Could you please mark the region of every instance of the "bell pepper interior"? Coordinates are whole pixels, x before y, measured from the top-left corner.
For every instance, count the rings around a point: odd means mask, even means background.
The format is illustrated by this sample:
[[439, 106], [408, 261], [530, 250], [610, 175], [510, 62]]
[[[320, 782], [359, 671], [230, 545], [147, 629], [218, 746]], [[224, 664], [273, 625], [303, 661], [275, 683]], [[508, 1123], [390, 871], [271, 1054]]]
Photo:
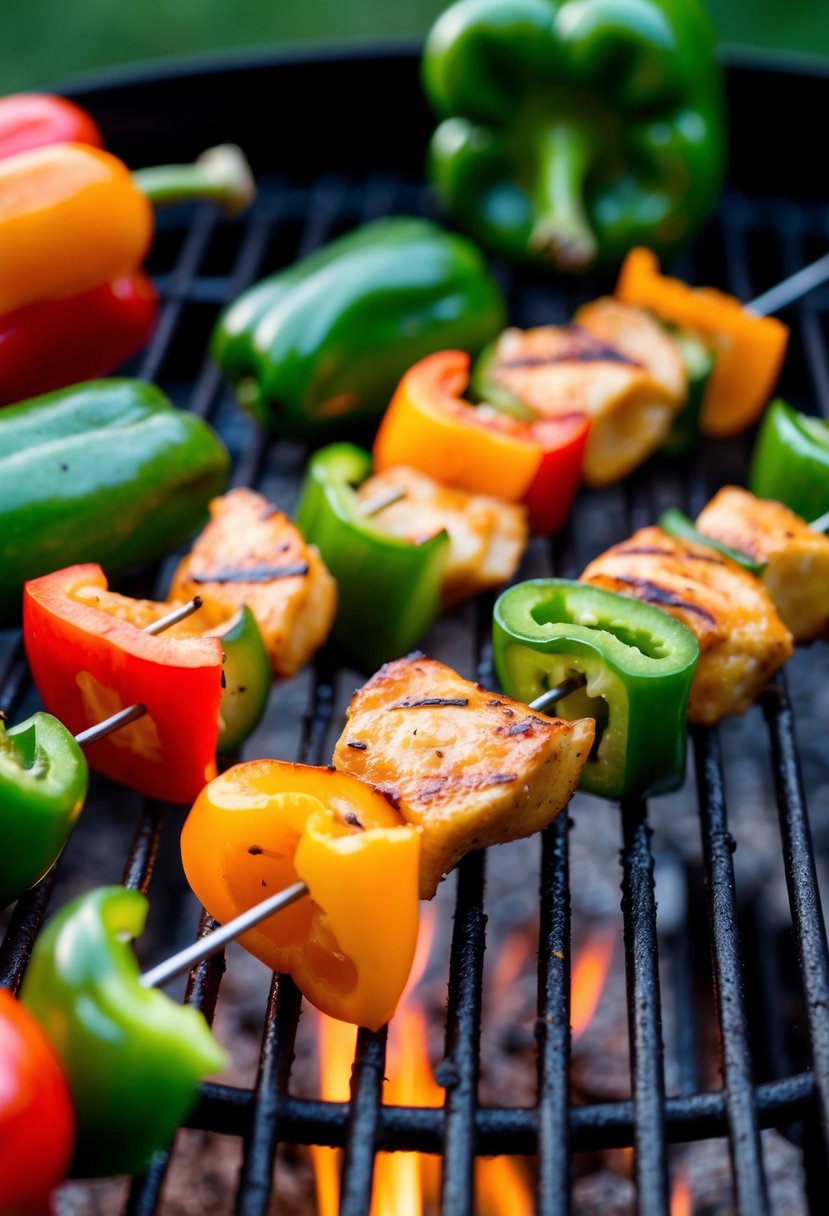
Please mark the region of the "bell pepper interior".
[[405, 984], [416, 944], [420, 840], [418, 829], [406, 824], [374, 788], [335, 770], [264, 759], [237, 765], [209, 784], [197, 800], [182, 830], [182, 860], [189, 883], [213, 916], [223, 922], [298, 879], [305, 881], [311, 894], [240, 937], [242, 944], [271, 968], [289, 972], [305, 995], [325, 1013], [375, 1029], [391, 1016]]
[[657, 660], [667, 658], [671, 652], [671, 648], [665, 636], [656, 633], [648, 628], [620, 618], [610, 619], [600, 616], [590, 607], [577, 608], [578, 600], [573, 601], [563, 592], [540, 602], [530, 609], [532, 617], [539, 625], [573, 624], [590, 629], [599, 629], [611, 634], [621, 642], [623, 646], [633, 648], [646, 658]]

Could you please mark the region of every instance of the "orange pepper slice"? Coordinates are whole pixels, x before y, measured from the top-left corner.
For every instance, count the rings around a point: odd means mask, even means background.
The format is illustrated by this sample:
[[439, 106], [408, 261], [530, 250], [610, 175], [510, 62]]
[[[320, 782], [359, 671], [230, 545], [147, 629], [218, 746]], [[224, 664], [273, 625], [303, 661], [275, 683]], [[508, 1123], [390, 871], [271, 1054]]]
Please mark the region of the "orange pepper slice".
[[184, 825], [181, 840], [182, 864], [192, 889], [213, 917], [223, 923], [301, 878], [307, 883], [311, 894], [239, 937], [242, 945], [272, 969], [290, 974], [306, 997], [327, 1015], [376, 1030], [391, 1018], [408, 978], [417, 942], [420, 830], [404, 823], [385, 798], [366, 783], [333, 769], [265, 759], [236, 765], [209, 783], [199, 796]]
[[81, 144], [65, 143], [37, 148], [0, 160], [0, 316], [39, 301], [74, 295], [134, 272], [149, 247], [155, 225], [150, 204], [137, 187], [127, 167], [110, 153]]
[[711, 288], [693, 288], [677, 279], [660, 274], [658, 259], [650, 249], [639, 247], [629, 252], [622, 266], [615, 294], [621, 301], [650, 310], [664, 321], [694, 328], [716, 349], [717, 358], [704, 399], [700, 425], [704, 436], [727, 437], [737, 434], [756, 421], [769, 399], [778, 378], [788, 342], [789, 328], [776, 318], [754, 316], [736, 298]]

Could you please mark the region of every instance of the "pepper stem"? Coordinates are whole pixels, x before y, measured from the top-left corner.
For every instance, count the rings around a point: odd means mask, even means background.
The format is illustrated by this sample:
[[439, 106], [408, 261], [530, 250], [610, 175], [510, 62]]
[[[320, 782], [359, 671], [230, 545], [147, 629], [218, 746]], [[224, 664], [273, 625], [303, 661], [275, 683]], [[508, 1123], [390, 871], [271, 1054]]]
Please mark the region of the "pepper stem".
[[539, 214], [529, 239], [532, 250], [549, 260], [559, 269], [568, 272], [579, 272], [591, 264], [597, 255], [597, 242], [586, 213], [583, 196], [585, 179], [593, 159], [595, 147], [584, 126], [569, 119], [560, 119], [543, 128], [536, 143], [537, 171], [535, 186], [535, 203]]
[[232, 144], [224, 144], [206, 150], [192, 164], [159, 166], [133, 171], [133, 179], [138, 188], [153, 205], [160, 206], [186, 201], [206, 199], [216, 202], [228, 215], [233, 216], [245, 210], [255, 197], [255, 183], [251, 169], [240, 148]]

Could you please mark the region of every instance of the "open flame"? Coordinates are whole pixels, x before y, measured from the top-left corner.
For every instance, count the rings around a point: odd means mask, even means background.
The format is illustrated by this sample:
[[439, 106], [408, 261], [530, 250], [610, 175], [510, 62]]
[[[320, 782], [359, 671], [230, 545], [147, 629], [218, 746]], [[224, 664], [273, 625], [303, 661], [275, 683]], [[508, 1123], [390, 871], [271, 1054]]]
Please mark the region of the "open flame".
[[[427, 1018], [414, 993], [428, 963], [435, 927], [434, 912], [423, 919], [411, 978], [389, 1029], [386, 1070], [388, 1075], [382, 1097], [386, 1104], [411, 1106], [438, 1107], [444, 1103], [444, 1091], [435, 1080], [429, 1060]], [[438, 1210], [440, 1191], [440, 1161], [432, 1155], [398, 1152], [377, 1154], [370, 1216], [419, 1216]], [[507, 1156], [476, 1161], [476, 1211], [482, 1216], [532, 1216], [532, 1192], [519, 1163]], [[356, 1039], [355, 1028], [319, 1015], [319, 1035], [321, 1095], [325, 1100], [348, 1100], [349, 1080]], [[316, 1180], [318, 1216], [336, 1216], [339, 1202], [340, 1151], [315, 1145], [310, 1151]]]
[[612, 931], [604, 929], [591, 934], [573, 962], [571, 985], [571, 1016], [572, 1036], [574, 1041], [582, 1035], [592, 1021], [602, 993], [612, 961], [616, 937]]
[[673, 1183], [670, 1205], [670, 1216], [693, 1216], [693, 1199], [691, 1186], [688, 1173], [682, 1168], [677, 1174]]

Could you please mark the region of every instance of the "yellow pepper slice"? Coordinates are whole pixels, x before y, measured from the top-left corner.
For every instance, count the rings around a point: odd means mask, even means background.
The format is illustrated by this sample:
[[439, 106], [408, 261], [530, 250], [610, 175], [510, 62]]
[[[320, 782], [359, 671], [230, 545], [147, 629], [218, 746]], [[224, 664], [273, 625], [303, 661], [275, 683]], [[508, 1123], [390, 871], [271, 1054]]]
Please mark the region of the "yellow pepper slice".
[[640, 247], [632, 250], [623, 262], [615, 293], [618, 299], [651, 311], [665, 322], [695, 329], [715, 349], [717, 357], [705, 394], [700, 421], [702, 434], [714, 437], [729, 437], [745, 429], [757, 419], [768, 401], [778, 378], [788, 342], [789, 328], [776, 318], [755, 316], [735, 298], [712, 288], [693, 288], [677, 279], [659, 274], [659, 262], [651, 250]]
[[139, 190], [125, 164], [107, 152], [84, 145], [67, 143], [33, 149], [0, 161], [0, 316], [38, 301], [74, 295], [134, 272], [150, 245], [154, 224], [150, 203]]
[[185, 822], [180, 843], [186, 879], [211, 915], [223, 923], [301, 878], [311, 894], [239, 937], [241, 944], [272, 969], [290, 974], [306, 997], [324, 1013], [375, 1030], [391, 1018], [409, 975], [417, 940], [420, 830], [407, 824], [371, 786], [331, 768], [313, 767], [275, 760], [256, 760], [232, 767], [205, 786]]

